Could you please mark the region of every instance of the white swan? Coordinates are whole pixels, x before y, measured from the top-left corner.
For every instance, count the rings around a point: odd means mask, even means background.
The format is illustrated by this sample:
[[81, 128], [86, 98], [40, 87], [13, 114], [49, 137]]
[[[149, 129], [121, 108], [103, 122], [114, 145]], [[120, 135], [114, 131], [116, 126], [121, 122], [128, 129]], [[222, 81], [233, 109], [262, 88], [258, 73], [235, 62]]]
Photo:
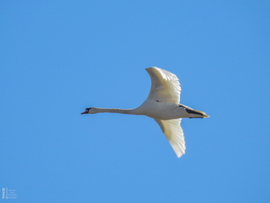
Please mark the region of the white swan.
[[180, 100], [180, 92], [181, 90], [179, 81], [176, 75], [169, 72], [165, 70], [155, 67], [145, 68], [151, 78], [151, 89], [148, 98], [144, 101], [142, 105], [137, 108], [133, 109], [120, 109], [102, 108], [98, 108], [94, 107], [88, 108], [80, 114], [91, 114], [108, 112], [109, 113], [120, 113], [125, 114], [144, 115], [153, 118], [159, 125], [165, 135], [169, 141], [176, 154], [178, 158], [185, 154], [185, 142], [182, 129], [180, 123], [182, 118], [199, 118], [210, 117], [203, 112], [196, 110], [181, 104], [179, 104]]

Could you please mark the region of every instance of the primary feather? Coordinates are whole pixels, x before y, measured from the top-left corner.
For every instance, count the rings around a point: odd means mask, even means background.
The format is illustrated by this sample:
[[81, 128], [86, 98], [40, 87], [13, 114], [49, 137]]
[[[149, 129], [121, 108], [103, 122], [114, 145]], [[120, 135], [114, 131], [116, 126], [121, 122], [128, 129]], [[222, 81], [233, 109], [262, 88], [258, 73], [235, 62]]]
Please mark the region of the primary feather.
[[185, 146], [184, 134], [182, 129], [180, 125], [182, 119], [181, 118], [179, 119], [163, 120], [155, 119], [155, 120], [159, 125], [166, 137], [170, 143], [178, 158], [185, 154], [186, 147]]

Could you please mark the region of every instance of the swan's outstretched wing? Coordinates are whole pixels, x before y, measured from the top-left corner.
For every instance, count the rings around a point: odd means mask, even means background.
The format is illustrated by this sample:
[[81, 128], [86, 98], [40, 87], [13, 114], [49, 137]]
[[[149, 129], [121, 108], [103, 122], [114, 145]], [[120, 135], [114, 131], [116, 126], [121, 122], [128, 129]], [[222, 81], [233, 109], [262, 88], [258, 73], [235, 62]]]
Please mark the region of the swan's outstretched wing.
[[163, 102], [172, 102], [178, 104], [180, 103], [180, 92], [181, 90], [179, 80], [176, 75], [165, 70], [155, 67], [149, 67], [151, 68], [146, 68], [146, 70], [150, 76], [151, 78], [151, 89], [148, 98], [149, 99], [156, 101]]
[[180, 119], [163, 120], [155, 119], [155, 120], [159, 125], [165, 135], [169, 141], [176, 154], [178, 158], [185, 154], [185, 148], [186, 150], [184, 136], [183, 131], [180, 125], [181, 121], [181, 117]]

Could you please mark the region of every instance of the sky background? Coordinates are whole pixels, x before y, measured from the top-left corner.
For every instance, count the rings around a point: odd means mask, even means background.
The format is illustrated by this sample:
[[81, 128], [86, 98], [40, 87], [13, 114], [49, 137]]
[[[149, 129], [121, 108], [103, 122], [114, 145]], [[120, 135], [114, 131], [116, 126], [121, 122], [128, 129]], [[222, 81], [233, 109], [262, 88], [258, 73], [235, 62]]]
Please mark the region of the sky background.
[[[270, 134], [269, 125], [270, 27], [270, 1], [243, 1], [237, 0], [221, 1], [143, 0], [131, 1], [87, 1], [83, 0], [73, 1], [47, 0], [49, 1], [0, 1], [0, 124], [1, 148], [0, 187], [16, 190], [17, 200], [1, 199], [1, 202], [11, 201], [18, 202], [190, 202], [270, 202]], [[133, 108], [138, 106], [147, 98], [150, 88], [151, 80], [144, 68], [156, 66], [169, 71], [177, 75], [182, 86], [181, 103], [196, 109], [204, 111], [211, 117], [206, 119], [183, 119], [181, 125], [184, 131], [186, 143], [186, 154], [178, 159], [159, 127], [153, 119], [143, 116], [111, 114], [79, 115], [86, 107]]]

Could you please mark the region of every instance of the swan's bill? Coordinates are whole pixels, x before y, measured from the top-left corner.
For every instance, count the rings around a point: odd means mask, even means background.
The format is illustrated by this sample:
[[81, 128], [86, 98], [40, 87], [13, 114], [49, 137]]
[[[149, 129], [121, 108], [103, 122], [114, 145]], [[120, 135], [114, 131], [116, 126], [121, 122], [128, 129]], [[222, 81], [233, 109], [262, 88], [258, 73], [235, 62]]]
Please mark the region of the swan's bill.
[[84, 114], [88, 114], [90, 109], [92, 108], [86, 108], [86, 110], [85, 111], [81, 113], [81, 115]]
[[85, 111], [80, 114], [88, 114], [88, 110]]

